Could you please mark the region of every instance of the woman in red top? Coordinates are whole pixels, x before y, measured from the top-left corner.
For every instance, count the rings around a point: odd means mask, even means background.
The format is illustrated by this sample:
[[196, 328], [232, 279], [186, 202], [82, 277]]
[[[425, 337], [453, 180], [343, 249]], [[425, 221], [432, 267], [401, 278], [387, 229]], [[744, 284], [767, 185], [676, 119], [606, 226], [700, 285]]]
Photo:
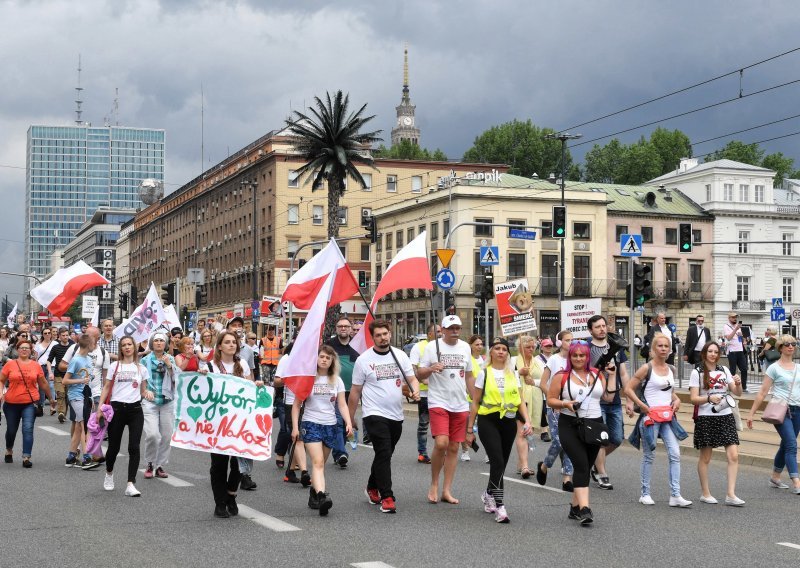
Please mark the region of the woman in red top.
[[[13, 463], [13, 448], [20, 421], [22, 421], [23, 439], [23, 467], [28, 468], [32, 467], [31, 458], [35, 417], [35, 407], [40, 398], [39, 388], [46, 394], [52, 409], [55, 403], [41, 367], [35, 359], [31, 359], [33, 348], [31, 341], [23, 340], [17, 344], [18, 359], [7, 361], [0, 372], [0, 400], [7, 422], [5, 463]], [[5, 393], [1, 392], [7, 387]]]
[[178, 344], [180, 352], [175, 359], [177, 366], [183, 371], [198, 371], [199, 367], [199, 361], [198, 357], [194, 352], [194, 341], [189, 337], [185, 337], [180, 340]]

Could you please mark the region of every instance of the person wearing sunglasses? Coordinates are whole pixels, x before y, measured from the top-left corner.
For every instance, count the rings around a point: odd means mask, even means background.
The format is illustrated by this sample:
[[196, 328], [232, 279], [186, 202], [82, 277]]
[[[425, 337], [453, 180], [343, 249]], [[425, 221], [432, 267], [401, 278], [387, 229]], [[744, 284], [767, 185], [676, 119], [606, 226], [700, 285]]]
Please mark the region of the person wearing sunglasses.
[[790, 335], [782, 335], [775, 344], [775, 348], [780, 354], [780, 359], [769, 367], [765, 373], [760, 391], [757, 393], [747, 420], [747, 428], [752, 430], [752, 423], [756, 412], [771, 389], [773, 398], [786, 401], [788, 406], [787, 414], [782, 424], [773, 425], [782, 439], [774, 459], [773, 472], [769, 482], [772, 488], [788, 489], [790, 487], [781, 481], [780, 477], [784, 468], [788, 471], [792, 486], [792, 493], [800, 496], [800, 474], [797, 461], [797, 438], [800, 433], [800, 381], [798, 377], [800, 370], [794, 360], [798, 345], [796, 339]]
[[727, 489], [725, 505], [741, 507], [746, 503], [735, 495], [735, 490], [738, 467], [738, 451], [739, 439], [732, 407], [736, 403], [730, 396], [729, 392], [741, 397], [742, 392], [741, 379], [737, 376], [731, 376], [729, 369], [719, 364], [721, 350], [717, 342], [709, 341], [703, 347], [699, 354], [700, 363], [691, 373], [689, 386], [691, 401], [696, 407], [697, 415], [695, 419], [694, 440], [694, 447], [700, 451], [698, 463], [698, 472], [702, 493], [699, 501], [708, 504], [719, 503], [711, 494], [709, 486], [708, 469], [714, 447], [725, 447], [727, 460]]

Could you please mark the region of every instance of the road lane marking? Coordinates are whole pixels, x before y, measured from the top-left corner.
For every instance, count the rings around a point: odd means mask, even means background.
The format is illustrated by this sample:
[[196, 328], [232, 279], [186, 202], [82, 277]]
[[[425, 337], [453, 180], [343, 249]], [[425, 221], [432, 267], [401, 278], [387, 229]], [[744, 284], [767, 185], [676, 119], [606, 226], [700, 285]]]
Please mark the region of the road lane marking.
[[[564, 491], [553, 487], [549, 487], [545, 485], [540, 485], [536, 483], [531, 482], [506, 476], [503, 476], [505, 480], [526, 485], [536, 488], [547, 490], [559, 493], [564, 493]], [[487, 476], [490, 474], [482, 471], [481, 475]]]
[[[195, 485], [191, 483], [178, 478], [171, 474], [168, 478], [161, 478], [154, 476], [154, 479], [157, 479], [171, 486], [176, 487], [192, 487]], [[143, 474], [146, 470], [141, 468], [139, 471]]]
[[369, 561], [371, 562], [351, 563], [350, 566], [357, 568], [393, 568], [392, 566], [383, 562], [379, 561]]
[[800, 545], [798, 544], [791, 543], [787, 542], [778, 542], [780, 543], [775, 543], [778, 545], [796, 549], [800, 549]]
[[70, 433], [54, 427], [48, 426], [39, 426], [40, 429], [56, 435], [63, 436], [70, 436]]
[[[108, 450], [106, 445], [104, 445], [100, 447], [102, 447], [104, 457], [108, 452]], [[121, 452], [118, 452], [117, 457], [127, 457], [127, 455]]]
[[239, 514], [241, 517], [254, 522], [275, 532], [285, 532], [298, 531], [303, 530], [298, 527], [266, 514], [265, 514], [240, 503], [238, 504]]

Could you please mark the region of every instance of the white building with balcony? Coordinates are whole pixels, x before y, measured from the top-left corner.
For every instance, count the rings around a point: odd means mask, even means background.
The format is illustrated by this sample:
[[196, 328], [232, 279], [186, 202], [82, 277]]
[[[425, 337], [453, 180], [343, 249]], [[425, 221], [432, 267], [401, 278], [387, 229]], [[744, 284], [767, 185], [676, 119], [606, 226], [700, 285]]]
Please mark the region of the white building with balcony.
[[736, 311], [745, 325], [750, 325], [755, 336], [759, 338], [770, 323], [771, 298], [782, 298], [787, 315], [800, 306], [800, 293], [794, 294], [795, 286], [800, 280], [800, 259], [796, 254], [799, 245], [790, 242], [800, 238], [800, 195], [798, 188], [782, 189], [772, 187], [775, 171], [726, 159], [701, 164], [695, 159], [683, 159], [676, 171], [661, 176], [648, 183], [679, 189], [714, 216], [712, 243], [712, 256], [716, 289], [713, 305], [713, 314], [705, 314], [707, 318], [712, 317], [714, 334], [719, 336], [730, 311]]

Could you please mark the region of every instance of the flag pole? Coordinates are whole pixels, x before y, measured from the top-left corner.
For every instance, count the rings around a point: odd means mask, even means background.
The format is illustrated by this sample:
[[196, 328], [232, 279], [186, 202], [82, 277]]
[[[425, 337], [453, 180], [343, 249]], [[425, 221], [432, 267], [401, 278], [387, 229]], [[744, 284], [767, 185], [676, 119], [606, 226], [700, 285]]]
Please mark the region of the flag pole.
[[[434, 330], [436, 329], [436, 319], [434, 307], [433, 302], [433, 290], [431, 290], [429, 295], [431, 310], [432, 318], [433, 318], [432, 322], [434, 326]], [[440, 347], [438, 343], [438, 334], [434, 331], [435, 336], [434, 341], [436, 349], [437, 355], [437, 361], [441, 363], [441, 358]]]

